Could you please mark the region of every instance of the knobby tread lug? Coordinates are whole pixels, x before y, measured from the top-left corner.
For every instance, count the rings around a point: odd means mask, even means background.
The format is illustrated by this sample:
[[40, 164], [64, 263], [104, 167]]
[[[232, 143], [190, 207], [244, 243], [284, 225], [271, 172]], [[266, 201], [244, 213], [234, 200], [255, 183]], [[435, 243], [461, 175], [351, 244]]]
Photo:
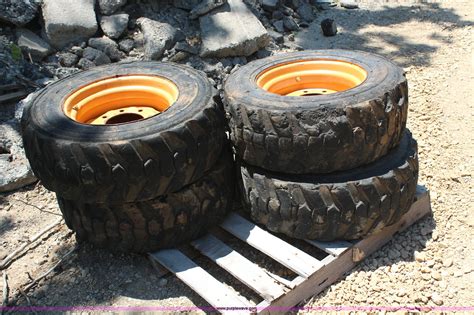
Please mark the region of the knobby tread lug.
[[[46, 188], [66, 199], [92, 203], [105, 203], [132, 202], [152, 199], [159, 195], [175, 192], [197, 180], [210, 170], [216, 162], [222, 150], [225, 137], [224, 114], [223, 109], [216, 103], [215, 94], [209, 81], [204, 77], [193, 70], [178, 66], [171, 70], [169, 65], [140, 63], [134, 71], [150, 71], [150, 65], [153, 69], [166, 68], [165, 72], [182, 79], [182, 88], [189, 85], [191, 79], [196, 83], [192, 91], [179, 91], [183, 93], [198, 96], [185, 101], [172, 117], [174, 122], [156, 129], [146, 125], [145, 120], [134, 124], [143, 123], [146, 128], [129, 128], [129, 132], [122, 131], [121, 126], [110, 127], [117, 129], [117, 136], [100, 131], [105, 126], [73, 126], [64, 113], [56, 113], [56, 121], [51, 121], [41, 115], [39, 108], [56, 109], [58, 96], [69, 87], [76, 84], [101, 79], [112, 66], [82, 72], [48, 86], [45, 90], [34, 97], [22, 120], [23, 137], [25, 145], [25, 152], [34, 172]], [[127, 71], [128, 64], [114, 65], [116, 71]], [[186, 125], [194, 126], [192, 130], [198, 130], [196, 135]], [[155, 162], [156, 166], [145, 168], [147, 161], [149, 166]], [[164, 125], [167, 120], [155, 122]], [[91, 137], [83, 136], [90, 133]], [[149, 134], [143, 131], [150, 130]]]
[[221, 155], [214, 167], [198, 180], [176, 192], [167, 194], [153, 199], [130, 203], [118, 203], [114, 204], [104, 203], [99, 204], [81, 203], [77, 201], [71, 201], [57, 195], [60, 208], [71, 229], [76, 232], [78, 240], [89, 242], [96, 246], [120, 251], [145, 253], [163, 248], [174, 247], [194, 239], [205, 233], [208, 229], [222, 220], [231, 208], [234, 191], [234, 179], [233, 162], [230, 150], [226, 149]]
[[351, 169], [374, 161], [383, 156], [398, 145], [405, 129], [408, 109], [408, 90], [406, 78], [401, 74], [402, 70], [385, 60], [376, 67], [387, 67], [390, 72], [384, 85], [371, 87], [366, 100], [352, 104], [345, 99], [336, 109], [319, 102], [312, 107], [307, 106], [303, 109], [289, 99], [286, 108], [273, 108], [255, 96], [249, 96], [241, 92], [243, 86], [255, 89], [260, 89], [252, 80], [249, 76], [251, 72], [246, 72], [243, 68], [231, 74], [224, 87], [224, 105], [231, 133], [231, 137], [236, 153], [245, 163], [271, 171], [293, 174], [318, 174]]
[[414, 199], [418, 177], [417, 156], [417, 144], [407, 129], [400, 145], [391, 151], [383, 159], [368, 165], [352, 170], [341, 179], [339, 173], [322, 175], [292, 175], [272, 173], [240, 162], [243, 202], [249, 210], [252, 218], [258, 223], [266, 226], [271, 231], [302, 239], [316, 239], [324, 241], [331, 241], [340, 239], [351, 240], [375, 233], [384, 227], [395, 223], [407, 212]]

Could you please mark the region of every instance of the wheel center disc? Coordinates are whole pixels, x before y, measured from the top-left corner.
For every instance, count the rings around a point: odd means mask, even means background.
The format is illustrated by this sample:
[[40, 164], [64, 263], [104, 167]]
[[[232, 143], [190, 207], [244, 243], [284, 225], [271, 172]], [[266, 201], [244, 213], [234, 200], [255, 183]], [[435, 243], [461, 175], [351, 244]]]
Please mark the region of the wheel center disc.
[[178, 87], [171, 81], [162, 77], [147, 75], [128, 75], [126, 76], [108, 78], [95, 82], [91, 83], [80, 88], [67, 97], [63, 105], [63, 112], [70, 118], [79, 123], [97, 125], [111, 125], [129, 123], [152, 117], [168, 109], [178, 99]]
[[314, 60], [305, 60], [279, 64], [263, 71], [257, 76], [256, 82], [259, 87], [269, 92], [285, 96], [315, 96], [335, 93], [344, 91], [355, 87], [361, 84], [367, 77], [367, 73], [362, 67], [345, 61], [335, 60], [316, 59]]

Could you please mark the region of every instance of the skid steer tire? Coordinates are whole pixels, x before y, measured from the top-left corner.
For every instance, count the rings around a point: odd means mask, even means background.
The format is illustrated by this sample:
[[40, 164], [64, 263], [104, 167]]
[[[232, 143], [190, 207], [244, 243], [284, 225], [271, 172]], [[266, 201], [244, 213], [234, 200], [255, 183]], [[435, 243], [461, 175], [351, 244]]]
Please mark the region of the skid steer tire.
[[[79, 200], [84, 203], [130, 202], [153, 199], [157, 196], [177, 191], [198, 179], [214, 165], [221, 152], [225, 135], [224, 113], [222, 107], [215, 102], [216, 92], [206, 77], [189, 67], [175, 64], [152, 62], [132, 62], [112, 64], [77, 73], [50, 85], [37, 95], [30, 106], [26, 108], [22, 118], [22, 127], [25, 152], [35, 174], [46, 188], [69, 200]], [[125, 81], [125, 88], [149, 90], [149, 86], [132, 87], [137, 82], [130, 79], [142, 75], [148, 80], [161, 80], [177, 91], [176, 99], [169, 107], [158, 115], [126, 123], [102, 124], [97, 125], [74, 118], [75, 107], [66, 108], [67, 102], [74, 94], [87, 89], [94, 84], [109, 81], [113, 84], [122, 80], [132, 80], [129, 87]], [[118, 103], [131, 94], [126, 91], [115, 98]], [[115, 121], [125, 116], [115, 116]], [[104, 90], [113, 92], [104, 85]]]
[[[406, 125], [408, 104], [408, 91], [407, 82], [402, 69], [383, 57], [363, 52], [336, 50], [321, 50], [300, 52], [278, 55], [255, 61], [243, 66], [229, 76], [224, 85], [224, 105], [231, 133], [231, 138], [237, 155], [248, 164], [273, 171], [293, 174], [326, 173], [354, 168], [372, 162], [386, 154], [399, 143]], [[315, 78], [305, 74], [314, 71], [334, 73], [334, 78], [321, 76]], [[350, 76], [357, 82], [349, 84], [344, 83], [346, 72], [354, 72], [355, 76]], [[312, 85], [320, 88], [312, 90]], [[332, 89], [325, 89], [326, 84]], [[336, 86], [339, 81], [341, 86]]]
[[264, 225], [271, 231], [285, 234], [291, 237], [302, 239], [312, 239], [325, 241], [357, 239], [367, 235], [376, 233], [385, 227], [395, 223], [406, 213], [413, 202], [416, 191], [418, 171], [417, 144], [407, 129], [399, 146], [374, 163], [351, 170], [321, 175], [288, 175], [272, 173], [250, 166], [241, 166], [241, 188], [245, 206], [250, 209], [252, 220]]
[[226, 150], [216, 165], [200, 179], [176, 192], [161, 196], [151, 200], [132, 203], [114, 204], [86, 204], [68, 200], [58, 196], [58, 202], [68, 227], [76, 232], [76, 237], [79, 242], [88, 242], [100, 248], [107, 248], [113, 250], [127, 252], [147, 252], [165, 248], [174, 247], [198, 238], [209, 228], [220, 222], [231, 208], [234, 191], [234, 177], [233, 162], [230, 150]]

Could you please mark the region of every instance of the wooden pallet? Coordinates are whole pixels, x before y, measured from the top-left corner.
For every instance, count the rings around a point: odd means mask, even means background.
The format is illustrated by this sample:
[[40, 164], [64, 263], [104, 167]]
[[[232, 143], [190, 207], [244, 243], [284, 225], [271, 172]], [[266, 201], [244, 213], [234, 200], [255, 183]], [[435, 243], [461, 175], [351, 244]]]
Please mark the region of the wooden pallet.
[[163, 250], [150, 254], [150, 258], [174, 274], [212, 306], [223, 313], [234, 308], [254, 313], [284, 313], [285, 308], [291, 308], [306, 299], [319, 293], [340, 278], [362, 260], [390, 240], [394, 234], [403, 230], [431, 212], [429, 193], [424, 187], [418, 186], [415, 202], [399, 222], [384, 229], [380, 232], [364, 239], [352, 242], [341, 241], [335, 242], [322, 242], [307, 240], [306, 242], [323, 251], [327, 257], [318, 259], [252, 223], [235, 213], [230, 214], [220, 227], [242, 241], [294, 272], [297, 276], [291, 281], [278, 276], [260, 267], [229, 246], [213, 233], [207, 235], [191, 243], [192, 247], [232, 275], [240, 282], [258, 294], [263, 300], [259, 303], [251, 303], [212, 276], [193, 261], [193, 255], [189, 257], [179, 249]]

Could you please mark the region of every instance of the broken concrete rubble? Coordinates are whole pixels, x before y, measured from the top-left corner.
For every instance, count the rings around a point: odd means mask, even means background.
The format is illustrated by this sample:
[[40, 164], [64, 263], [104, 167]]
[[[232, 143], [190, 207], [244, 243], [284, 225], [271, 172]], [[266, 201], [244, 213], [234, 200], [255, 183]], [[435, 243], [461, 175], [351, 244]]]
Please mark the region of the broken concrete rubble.
[[20, 125], [18, 120], [15, 118], [0, 124], [0, 192], [4, 192], [14, 190], [37, 181], [37, 179], [34, 175], [26, 158], [23, 147], [20, 131]]
[[223, 5], [228, 2], [226, 1], [228, 0], [203, 0], [201, 3], [191, 10], [190, 15], [190, 19], [195, 19]]
[[120, 37], [128, 26], [129, 15], [124, 13], [123, 14], [119, 14], [108, 16], [102, 16], [100, 20], [100, 24], [101, 28], [105, 35], [111, 38], [116, 39]]
[[25, 28], [21, 28], [16, 30], [17, 42], [18, 46], [35, 61], [39, 61], [41, 60], [52, 52], [52, 49], [50, 45], [40, 37], [31, 31]]
[[202, 46], [200, 56], [205, 57], [249, 56], [268, 44], [270, 37], [262, 24], [248, 8], [244, 2], [240, 0], [229, 0], [228, 3], [218, 8], [206, 15], [200, 18], [200, 24], [202, 35]]
[[158, 22], [147, 18], [141, 18], [137, 20], [137, 23], [140, 27], [143, 33], [144, 38], [145, 54], [144, 56], [146, 60], [156, 60], [161, 57], [166, 49], [172, 48], [175, 43], [177, 34], [177, 30], [169, 24], [165, 23]]
[[95, 34], [98, 29], [94, 7], [95, 0], [83, 0], [79, 1], [73, 0], [43, 0], [42, 13], [44, 21], [44, 30], [49, 43], [57, 48], [62, 48], [72, 42], [77, 42], [81, 40], [87, 39]]

